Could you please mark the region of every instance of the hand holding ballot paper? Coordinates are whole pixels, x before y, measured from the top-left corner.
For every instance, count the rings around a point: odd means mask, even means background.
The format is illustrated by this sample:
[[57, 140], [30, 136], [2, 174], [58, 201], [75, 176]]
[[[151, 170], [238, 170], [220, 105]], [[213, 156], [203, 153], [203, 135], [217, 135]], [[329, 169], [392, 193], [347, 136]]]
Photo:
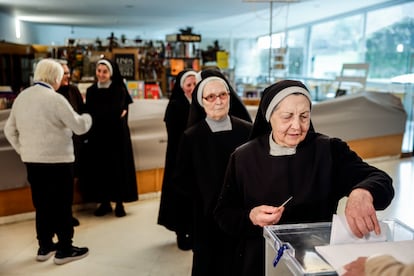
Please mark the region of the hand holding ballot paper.
[[356, 237], [351, 231], [344, 215], [333, 215], [333, 216], [330, 241], [330, 245], [339, 244], [353, 243], [376, 242], [387, 241], [387, 237], [390, 235], [389, 230], [387, 224], [383, 222], [379, 222], [381, 233], [378, 235], [373, 231], [365, 235], [361, 238]]
[[284, 210], [284, 206], [290, 201], [292, 200], [293, 196], [290, 196], [287, 200], [282, 203], [279, 207], [270, 206], [268, 205], [264, 205], [258, 206], [252, 209], [249, 214], [249, 217], [253, 224], [258, 225], [262, 227], [269, 225], [277, 224], [279, 221], [282, 215]]
[[376, 235], [380, 234], [380, 228], [378, 224], [378, 220], [376, 215], [376, 211], [373, 204], [373, 197], [371, 193], [366, 189], [356, 188], [349, 194], [345, 210], [345, 215], [350, 229], [353, 234], [359, 238], [361, 238], [370, 232], [375, 231]]

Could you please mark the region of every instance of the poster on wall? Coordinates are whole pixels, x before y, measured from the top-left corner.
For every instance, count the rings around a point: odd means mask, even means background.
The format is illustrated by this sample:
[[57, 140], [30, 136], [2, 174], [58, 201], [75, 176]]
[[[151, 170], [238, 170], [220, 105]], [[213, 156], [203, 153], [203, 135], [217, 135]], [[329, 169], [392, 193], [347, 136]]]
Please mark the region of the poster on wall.
[[113, 58], [114, 60], [117, 64], [120, 70], [121, 75], [127, 80], [136, 80], [138, 75], [138, 66], [137, 62], [138, 58], [138, 50], [136, 49], [113, 49]]
[[229, 53], [225, 51], [218, 51], [216, 52], [216, 56], [217, 66], [221, 69], [228, 69], [229, 65]]
[[133, 99], [143, 99], [145, 96], [145, 82], [143, 81], [127, 81], [127, 87], [130, 94]]

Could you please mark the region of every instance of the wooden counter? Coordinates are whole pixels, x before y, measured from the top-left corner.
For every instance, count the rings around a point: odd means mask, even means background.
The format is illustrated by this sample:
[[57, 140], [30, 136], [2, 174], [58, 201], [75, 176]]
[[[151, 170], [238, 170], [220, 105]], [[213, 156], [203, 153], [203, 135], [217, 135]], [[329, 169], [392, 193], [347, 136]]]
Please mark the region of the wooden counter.
[[[30, 187], [25, 187], [21, 188], [0, 191], [0, 217], [5, 216], [13, 215], [22, 213], [34, 211], [34, 208], [32, 203]], [[161, 190], [163, 175], [163, 168], [159, 168], [157, 169], [153, 169], [141, 171], [136, 171], [138, 190], [138, 194], [141, 195], [147, 193], [159, 192]], [[82, 202], [81, 195], [79, 191], [79, 187], [76, 186], [74, 194], [74, 204], [81, 204]]]
[[[405, 114], [403, 109], [393, 97], [383, 94], [373, 95], [367, 98], [357, 99], [354, 96], [339, 98], [331, 102], [322, 103], [313, 105], [312, 120], [317, 130], [332, 137], [339, 137], [347, 142], [351, 148], [364, 159], [401, 155], [401, 147], [403, 138], [405, 122]], [[130, 107], [130, 123], [131, 135], [134, 151], [134, 156], [137, 174], [138, 190], [139, 195], [161, 191], [167, 137], [163, 117], [168, 100], [138, 100]], [[10, 189], [0, 190], [0, 217], [33, 211], [30, 188], [26, 186], [18, 188], [11, 186]], [[258, 106], [251, 102], [247, 108], [252, 117], [255, 118]], [[82, 203], [78, 189], [76, 186], [74, 204]], [[13, 177], [21, 177], [25, 167], [21, 167], [19, 171], [13, 170]], [[12, 158], [6, 155], [3, 164], [12, 164]], [[375, 97], [376, 101], [370, 101], [370, 97]], [[5, 119], [7, 114], [0, 113]], [[382, 100], [385, 104], [376, 104]], [[4, 149], [2, 153], [4, 155], [6, 151]], [[388, 107], [391, 103], [393, 108]]]

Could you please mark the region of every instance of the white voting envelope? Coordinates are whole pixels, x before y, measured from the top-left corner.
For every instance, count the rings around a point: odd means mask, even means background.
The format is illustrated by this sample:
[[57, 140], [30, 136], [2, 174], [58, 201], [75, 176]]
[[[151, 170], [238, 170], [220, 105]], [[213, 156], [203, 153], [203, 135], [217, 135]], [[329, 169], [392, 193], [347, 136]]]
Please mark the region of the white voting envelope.
[[375, 232], [371, 232], [366, 235], [362, 238], [356, 237], [351, 231], [344, 215], [337, 215], [335, 214], [332, 221], [330, 243], [331, 245], [336, 244], [357, 243], [374, 242], [378, 242], [390, 240], [390, 231], [388, 225], [385, 223], [380, 221], [379, 223], [381, 230], [381, 234], [377, 235]]

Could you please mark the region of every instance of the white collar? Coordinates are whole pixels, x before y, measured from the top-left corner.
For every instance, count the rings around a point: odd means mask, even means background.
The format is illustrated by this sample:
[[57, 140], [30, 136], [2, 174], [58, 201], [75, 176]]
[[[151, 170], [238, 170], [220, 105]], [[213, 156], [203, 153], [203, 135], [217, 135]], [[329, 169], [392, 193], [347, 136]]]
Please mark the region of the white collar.
[[273, 156], [279, 156], [290, 155], [294, 155], [296, 152], [296, 146], [295, 148], [291, 148], [279, 145], [273, 140], [272, 131], [269, 136], [269, 143], [270, 147], [269, 154]]
[[212, 118], [206, 117], [205, 119], [211, 130], [213, 132], [225, 131], [232, 130], [232, 126], [231, 121], [229, 116], [228, 115], [222, 119], [218, 120], [210, 119]]
[[110, 81], [102, 83], [100, 82], [97, 83], [97, 87], [100, 88], [109, 88], [110, 84], [111, 86], [112, 81], [110, 79]]

